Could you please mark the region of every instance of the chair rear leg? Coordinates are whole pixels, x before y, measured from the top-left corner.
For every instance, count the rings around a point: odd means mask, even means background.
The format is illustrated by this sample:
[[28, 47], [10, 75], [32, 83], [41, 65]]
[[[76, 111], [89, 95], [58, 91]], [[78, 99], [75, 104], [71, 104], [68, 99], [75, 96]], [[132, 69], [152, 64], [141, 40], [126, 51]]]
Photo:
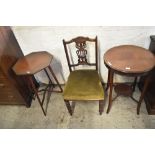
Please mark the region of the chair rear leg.
[[104, 107], [104, 100], [99, 100], [99, 114], [102, 115]]
[[72, 108], [68, 100], [64, 100], [65, 103], [67, 108], [70, 115], [72, 116], [73, 113]]

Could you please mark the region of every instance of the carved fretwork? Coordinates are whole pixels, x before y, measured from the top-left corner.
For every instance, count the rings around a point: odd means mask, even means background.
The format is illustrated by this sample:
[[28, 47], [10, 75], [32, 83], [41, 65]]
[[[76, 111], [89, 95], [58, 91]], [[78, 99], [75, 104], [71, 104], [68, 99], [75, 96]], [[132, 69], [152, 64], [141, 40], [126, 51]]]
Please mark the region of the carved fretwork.
[[78, 58], [78, 64], [88, 64], [86, 54], [87, 56], [87, 50], [85, 49], [86, 47], [86, 42], [84, 41], [82, 42], [76, 42], [76, 48], [79, 50], [76, 51]]

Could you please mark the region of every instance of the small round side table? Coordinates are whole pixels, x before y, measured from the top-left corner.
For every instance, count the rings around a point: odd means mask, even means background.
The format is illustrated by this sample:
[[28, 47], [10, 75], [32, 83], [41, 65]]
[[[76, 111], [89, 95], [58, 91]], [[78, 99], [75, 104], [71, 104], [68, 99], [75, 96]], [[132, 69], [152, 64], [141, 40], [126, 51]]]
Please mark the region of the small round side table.
[[115, 90], [117, 94], [117, 96], [122, 95], [129, 96], [135, 101], [138, 103], [137, 106], [137, 114], [139, 114], [140, 110], [141, 103], [144, 97], [145, 92], [146, 92], [149, 81], [149, 76], [147, 76], [139, 101], [138, 101], [132, 97], [132, 94], [135, 89], [137, 78], [139, 76], [147, 75], [149, 71], [151, 71], [155, 65], [155, 59], [153, 54], [149, 51], [141, 47], [136, 46], [132, 45], [124, 45], [120, 46], [114, 47], [108, 50], [104, 55], [104, 62], [106, 66], [108, 69], [108, 78], [106, 91], [110, 86], [109, 98], [109, 102], [107, 112], [108, 114], [110, 110], [112, 105], [112, 101], [113, 79], [114, 73], [127, 76], [131, 76], [135, 77], [135, 79], [133, 85], [131, 86], [123, 84], [117, 85], [115, 88]]

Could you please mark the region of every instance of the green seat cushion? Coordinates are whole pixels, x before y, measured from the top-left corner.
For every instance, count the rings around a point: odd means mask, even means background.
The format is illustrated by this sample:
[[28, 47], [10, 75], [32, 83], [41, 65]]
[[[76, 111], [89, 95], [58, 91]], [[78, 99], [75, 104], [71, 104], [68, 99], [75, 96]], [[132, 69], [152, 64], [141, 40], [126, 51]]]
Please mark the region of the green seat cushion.
[[71, 72], [68, 78], [68, 80], [66, 84], [64, 89], [63, 96], [65, 100], [103, 100], [104, 98], [104, 93], [103, 89], [98, 72], [95, 70], [76, 70]]

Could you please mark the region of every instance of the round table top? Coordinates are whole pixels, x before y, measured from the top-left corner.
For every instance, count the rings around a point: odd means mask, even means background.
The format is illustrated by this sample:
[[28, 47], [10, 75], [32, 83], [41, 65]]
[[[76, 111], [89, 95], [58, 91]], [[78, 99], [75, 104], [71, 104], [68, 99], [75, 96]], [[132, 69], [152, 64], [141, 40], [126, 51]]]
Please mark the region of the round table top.
[[18, 75], [23, 75], [34, 74], [49, 66], [53, 58], [53, 57], [54, 56], [49, 53], [45, 51], [40, 51], [36, 52], [33, 52], [19, 59], [18, 60], [14, 66], [13, 67], [14, 72]]
[[122, 46], [117, 46], [110, 49], [104, 54], [104, 60], [105, 64], [109, 66], [111, 68], [117, 71], [119, 71], [125, 73], [142, 73], [152, 70], [155, 65], [155, 58], [153, 54], [148, 50], [144, 49], [144, 48], [132, 45], [120, 45]]

